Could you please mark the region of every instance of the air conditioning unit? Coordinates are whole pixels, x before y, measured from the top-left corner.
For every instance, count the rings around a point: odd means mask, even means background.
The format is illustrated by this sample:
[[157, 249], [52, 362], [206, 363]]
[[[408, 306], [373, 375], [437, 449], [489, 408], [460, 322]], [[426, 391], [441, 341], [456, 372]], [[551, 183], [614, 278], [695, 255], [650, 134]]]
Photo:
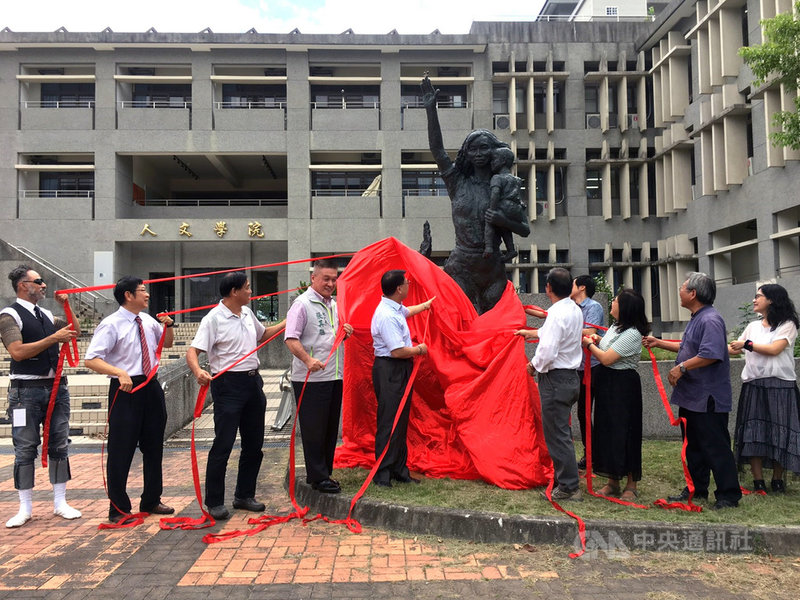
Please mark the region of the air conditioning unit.
[[600, 129], [601, 125], [601, 119], [599, 113], [586, 113], [586, 129]]
[[510, 114], [495, 114], [494, 117], [494, 129], [499, 130], [506, 130], [510, 129]]
[[627, 117], [628, 129], [639, 129], [639, 114], [628, 114]]

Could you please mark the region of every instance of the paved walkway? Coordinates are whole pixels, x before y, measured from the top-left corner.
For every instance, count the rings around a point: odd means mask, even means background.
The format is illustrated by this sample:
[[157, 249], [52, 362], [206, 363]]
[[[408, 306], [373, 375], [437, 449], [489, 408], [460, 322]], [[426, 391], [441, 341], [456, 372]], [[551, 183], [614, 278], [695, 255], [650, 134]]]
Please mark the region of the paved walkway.
[[[49, 485], [40, 485], [34, 492], [34, 519], [23, 528], [0, 531], [0, 598], [195, 598], [201, 595], [206, 598], [509, 598], [592, 598], [603, 597], [664, 599], [706, 597], [754, 598], [738, 580], [755, 572], [771, 583], [768, 597], [790, 597], [800, 581], [796, 559], [773, 562], [764, 557], [687, 554], [634, 553], [621, 557], [596, 556], [585, 560], [570, 560], [564, 547], [487, 545], [407, 535], [367, 528], [357, 536], [339, 525], [316, 521], [305, 526], [296, 520], [255, 534], [212, 545], [201, 542], [204, 531], [161, 531], [156, 517], [149, 517], [143, 526], [122, 530], [97, 530], [107, 513], [98, 450], [77, 452], [72, 459], [73, 478], [68, 491], [69, 502], [84, 513], [82, 519], [67, 522], [53, 515]], [[192, 488], [188, 449], [167, 449], [164, 462], [165, 486], [164, 500], [183, 515], [200, 516]], [[258, 488], [270, 514], [284, 514], [291, 508], [282, 486], [287, 454], [286, 448], [268, 448]], [[4, 520], [16, 512], [17, 504], [12, 477], [13, 456], [0, 453], [0, 514]], [[248, 514], [236, 510], [232, 519], [214, 527], [213, 532], [247, 528]], [[137, 458], [129, 486], [134, 495], [141, 485], [141, 466]], [[201, 479], [203, 475], [205, 452], [201, 452]], [[42, 482], [43, 469], [36, 474]]]

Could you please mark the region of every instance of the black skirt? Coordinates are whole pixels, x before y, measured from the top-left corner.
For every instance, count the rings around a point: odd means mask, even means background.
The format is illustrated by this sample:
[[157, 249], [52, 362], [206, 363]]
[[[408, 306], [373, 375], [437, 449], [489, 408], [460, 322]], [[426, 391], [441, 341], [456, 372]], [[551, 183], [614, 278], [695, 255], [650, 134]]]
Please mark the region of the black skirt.
[[772, 468], [774, 460], [789, 471], [800, 473], [800, 395], [796, 382], [783, 380], [776, 378], [762, 378], [743, 383], [739, 400], [735, 436], [735, 452], [738, 465], [747, 464], [750, 457], [762, 457], [763, 467]]
[[642, 395], [640, 378], [636, 369], [614, 369], [600, 365], [592, 371], [592, 389], [595, 405], [592, 432], [592, 468], [595, 473], [612, 479], [620, 480], [631, 474], [633, 481], [641, 480], [642, 446]]

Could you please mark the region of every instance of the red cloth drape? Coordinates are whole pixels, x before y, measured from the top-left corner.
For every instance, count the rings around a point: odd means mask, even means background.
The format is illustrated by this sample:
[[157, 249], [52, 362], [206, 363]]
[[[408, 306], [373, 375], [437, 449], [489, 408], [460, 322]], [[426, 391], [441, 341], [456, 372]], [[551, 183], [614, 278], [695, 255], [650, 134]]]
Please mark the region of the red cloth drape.
[[[344, 382], [343, 419], [343, 445], [336, 450], [336, 467], [371, 466], [374, 462], [374, 438], [376, 426], [376, 403], [371, 376], [373, 358], [370, 322], [381, 296], [380, 279], [385, 270], [404, 269], [411, 284], [405, 304], [414, 305], [436, 295], [432, 310], [408, 319], [413, 340], [428, 344], [429, 356], [417, 359], [423, 361], [414, 388], [407, 441], [410, 468], [433, 478], [480, 479], [506, 489], [523, 489], [546, 484], [553, 470], [543, 437], [538, 393], [534, 381], [527, 374], [523, 339], [512, 333], [527, 323], [523, 308], [510, 282], [497, 306], [480, 317], [457, 283], [432, 262], [392, 237], [366, 247], [355, 255], [337, 283], [340, 321], [350, 323], [356, 331], [347, 343]], [[425, 329], [425, 320], [429, 318], [428, 339], [419, 339]]]

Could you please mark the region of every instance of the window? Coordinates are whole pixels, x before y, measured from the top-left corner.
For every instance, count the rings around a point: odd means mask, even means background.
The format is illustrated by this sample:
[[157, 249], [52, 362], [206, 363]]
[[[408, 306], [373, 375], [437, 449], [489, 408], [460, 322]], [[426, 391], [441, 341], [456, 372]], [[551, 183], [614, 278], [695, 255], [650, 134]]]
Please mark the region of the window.
[[380, 196], [380, 174], [376, 172], [369, 172], [326, 171], [312, 173], [312, 193], [317, 196]]
[[345, 109], [368, 108], [378, 108], [380, 104], [380, 87], [369, 85], [351, 85], [347, 86], [321, 85], [311, 85], [311, 100], [314, 108], [323, 109]]
[[606, 6], [605, 10], [606, 12], [606, 16], [610, 17], [614, 17], [618, 16], [618, 7], [616, 6]]
[[759, 274], [757, 224], [755, 219], [729, 227], [711, 232], [711, 249], [706, 253], [711, 259], [715, 281], [722, 285], [732, 285], [757, 281]]
[[39, 176], [39, 186], [40, 190], [39, 197], [51, 198], [62, 197], [80, 197], [84, 198], [92, 196], [94, 191], [94, 173], [80, 172], [41, 172]]
[[494, 115], [501, 114], [509, 114], [508, 87], [505, 85], [493, 85], [493, 94], [492, 109]]
[[[467, 98], [467, 85], [443, 85], [436, 88], [439, 90], [438, 101], [438, 108], [466, 108], [468, 103]], [[403, 108], [408, 108], [423, 107], [421, 90], [419, 85], [403, 85], [401, 89], [401, 103]]]
[[138, 83], [133, 86], [132, 98], [134, 107], [177, 108], [187, 108], [191, 103], [191, 85], [187, 84], [168, 84]]
[[402, 188], [404, 196], [447, 196], [447, 191], [443, 179], [439, 176], [438, 171], [404, 171], [402, 177]]
[[258, 85], [236, 84], [223, 84], [222, 88], [223, 96], [222, 108], [276, 108], [286, 104], [286, 91], [285, 86], [279, 85]]
[[44, 108], [56, 108], [91, 107], [95, 98], [95, 83], [42, 83], [41, 88], [41, 106]]
[[599, 87], [596, 85], [585, 85], [585, 113], [599, 113]]

